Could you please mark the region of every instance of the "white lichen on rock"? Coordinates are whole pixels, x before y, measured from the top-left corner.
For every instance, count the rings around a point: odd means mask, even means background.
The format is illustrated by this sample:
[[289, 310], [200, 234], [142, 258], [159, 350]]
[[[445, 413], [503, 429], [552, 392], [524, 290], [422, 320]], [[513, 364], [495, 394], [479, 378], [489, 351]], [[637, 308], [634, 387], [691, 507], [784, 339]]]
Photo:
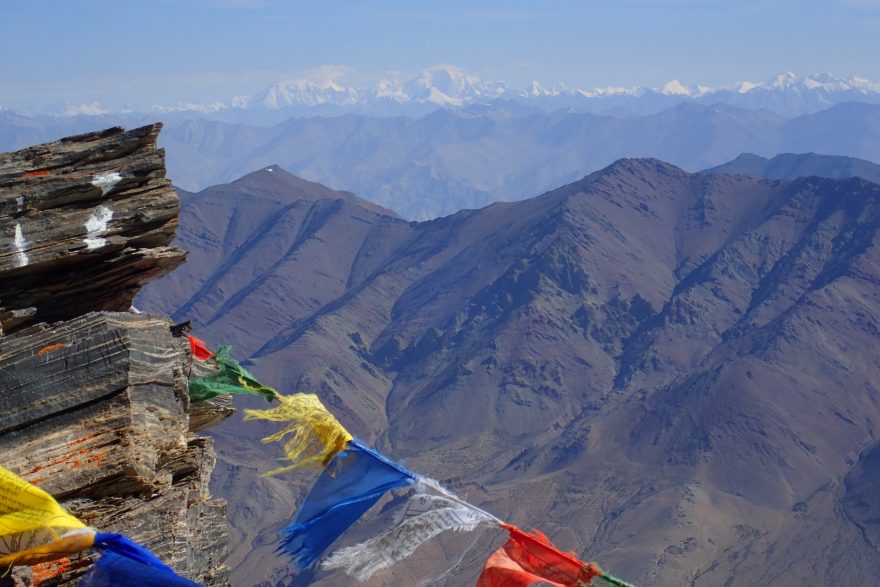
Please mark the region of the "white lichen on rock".
[[102, 247], [106, 244], [106, 239], [101, 236], [106, 232], [109, 222], [113, 216], [113, 211], [105, 206], [99, 206], [84, 224], [87, 231], [87, 236], [84, 240], [87, 247], [90, 250]]
[[102, 190], [102, 195], [106, 195], [118, 182], [122, 180], [122, 176], [117, 172], [108, 172], [95, 176], [91, 183]]
[[14, 238], [13, 243], [16, 253], [16, 263], [18, 267], [23, 267], [28, 265], [29, 261], [27, 254], [25, 252], [27, 246], [27, 242], [24, 237], [20, 223], [16, 223], [14, 230]]

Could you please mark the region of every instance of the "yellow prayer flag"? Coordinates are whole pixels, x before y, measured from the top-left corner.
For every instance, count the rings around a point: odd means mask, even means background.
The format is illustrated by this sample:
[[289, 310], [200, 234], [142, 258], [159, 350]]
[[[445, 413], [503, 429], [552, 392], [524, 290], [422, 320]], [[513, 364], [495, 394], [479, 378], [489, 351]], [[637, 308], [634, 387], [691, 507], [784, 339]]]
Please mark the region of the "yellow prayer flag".
[[90, 547], [95, 532], [86, 530], [85, 524], [64, 510], [51, 495], [4, 468], [0, 466], [0, 565], [7, 566], [14, 564], [33, 564], [61, 557]]
[[94, 545], [95, 531], [91, 529], [86, 528], [78, 530], [71, 530], [61, 537], [47, 544], [30, 548], [4, 556], [0, 557], [0, 567], [19, 565], [33, 565], [52, 561], [90, 549]]
[[291, 396], [276, 395], [277, 407], [264, 410], [245, 409], [245, 420], [261, 419], [270, 421], [288, 423], [283, 429], [276, 433], [261, 439], [264, 443], [279, 442], [291, 435], [284, 443], [283, 448], [286, 458], [292, 464], [267, 472], [266, 475], [273, 475], [312, 464], [327, 465], [337, 453], [344, 449], [353, 437], [324, 406], [316, 395], [299, 393]]

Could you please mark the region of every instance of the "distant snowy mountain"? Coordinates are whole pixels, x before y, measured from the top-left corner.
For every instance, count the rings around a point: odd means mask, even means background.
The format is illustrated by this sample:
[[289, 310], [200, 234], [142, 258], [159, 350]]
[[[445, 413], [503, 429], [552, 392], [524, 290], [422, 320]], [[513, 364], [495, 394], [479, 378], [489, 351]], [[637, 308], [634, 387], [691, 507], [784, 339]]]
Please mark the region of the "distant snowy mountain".
[[729, 88], [720, 88], [709, 93], [706, 98], [713, 101], [725, 103], [748, 109], [766, 109], [788, 117], [814, 113], [840, 103], [853, 102], [880, 103], [880, 83], [870, 81], [860, 77], [852, 76], [844, 78], [828, 73], [799, 77], [789, 71], [763, 83], [740, 82]]
[[482, 82], [475, 76], [467, 74], [452, 66], [438, 66], [424, 70], [420, 76], [410, 82], [404, 87], [404, 91], [410, 100], [418, 102], [428, 102], [444, 106], [461, 106], [475, 102], [483, 102], [506, 96], [510, 90], [504, 82]]
[[279, 109], [294, 106], [318, 106], [326, 104], [333, 104], [343, 106], [354, 106], [360, 104], [363, 100], [362, 91], [354, 88], [344, 88], [331, 81], [322, 83], [318, 83], [306, 80], [292, 80], [278, 83], [258, 94], [249, 102], [255, 106], [270, 109]]
[[[429, 106], [431, 110], [440, 107], [461, 107], [472, 104], [489, 102], [497, 98], [508, 97], [512, 93], [504, 82], [485, 82], [452, 66], [444, 65], [426, 69], [417, 77], [404, 84], [398, 79], [382, 79], [375, 86], [359, 88], [338, 86], [333, 80], [320, 83], [306, 80], [295, 80], [279, 82], [255, 96], [249, 103], [250, 108], [261, 110], [299, 110], [303, 108], [320, 107], [325, 110], [336, 109], [352, 112], [374, 114], [421, 114], [426, 111], [420, 106]], [[416, 106], [413, 108], [398, 108], [403, 105]]]
[[828, 73], [799, 77], [788, 71], [762, 83], [743, 81], [716, 89], [702, 84], [689, 85], [675, 79], [658, 88], [638, 87], [569, 88], [562, 83], [547, 87], [536, 80], [524, 88], [513, 88], [502, 81], [484, 81], [453, 66], [444, 65], [430, 68], [405, 84], [396, 79], [379, 81], [375, 86], [362, 88], [340, 86], [333, 82], [318, 83], [301, 80], [279, 82], [253, 98], [248, 104], [250, 109], [275, 110], [301, 110], [314, 107], [366, 114], [423, 114], [426, 107], [460, 107], [489, 103], [497, 99], [509, 100], [546, 109], [572, 108], [591, 113], [645, 114], [654, 113], [682, 102], [693, 101], [705, 104], [729, 104], [753, 110], [764, 109], [788, 117], [812, 113], [842, 102], [853, 101], [880, 103], [880, 84], [855, 76], [843, 78]]
[[[332, 116], [347, 114], [418, 117], [442, 108], [464, 108], [486, 105], [501, 100], [549, 111], [561, 109], [618, 116], [654, 114], [682, 103], [691, 102], [707, 105], [726, 104], [750, 110], [766, 110], [787, 118], [810, 114], [844, 102], [880, 103], [880, 84], [857, 76], [841, 77], [828, 73], [799, 77], [789, 71], [764, 82], [742, 81], [716, 88], [700, 84], [689, 85], [675, 78], [659, 87], [613, 86], [584, 89], [558, 83], [550, 86], [534, 81], [525, 87], [515, 88], [502, 81], [485, 81], [450, 64], [427, 68], [409, 82], [393, 77], [365, 87], [345, 86], [332, 79], [315, 80], [299, 79], [280, 81], [252, 96], [238, 96], [229, 101], [204, 104], [184, 103], [173, 106], [156, 106], [144, 114], [182, 115], [232, 122], [256, 124], [277, 124], [291, 117]], [[96, 103], [68, 107], [57, 114], [69, 116], [114, 114]]]

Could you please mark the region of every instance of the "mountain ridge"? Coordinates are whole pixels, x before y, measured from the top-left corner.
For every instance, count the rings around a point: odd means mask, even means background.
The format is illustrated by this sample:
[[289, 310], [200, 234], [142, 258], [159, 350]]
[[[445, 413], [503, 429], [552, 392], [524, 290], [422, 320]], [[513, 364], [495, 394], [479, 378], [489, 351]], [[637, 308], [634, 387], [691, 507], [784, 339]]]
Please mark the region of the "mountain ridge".
[[[584, 173], [605, 167], [621, 157], [656, 157], [694, 172], [726, 163], [745, 152], [771, 157], [781, 152], [816, 152], [880, 161], [880, 104], [839, 104], [818, 113], [789, 119], [764, 111], [749, 111], [734, 106], [685, 103], [652, 115], [622, 117], [560, 110], [550, 113], [505, 102], [497, 106], [437, 111], [419, 118], [394, 117], [378, 118], [352, 114], [336, 117], [293, 118], [275, 126], [263, 127], [204, 120], [185, 120], [167, 124], [161, 141], [168, 153], [168, 168], [178, 187], [191, 191], [233, 180], [251, 171], [275, 164], [310, 181], [353, 192], [410, 219], [422, 220], [449, 214], [459, 209], [478, 209], [492, 202], [518, 200], [579, 179]], [[35, 119], [0, 116], [0, 147], [16, 148], [18, 141], [34, 142], [88, 129], [92, 126], [124, 122], [111, 117], [83, 119]]]
[[[330, 211], [321, 225], [306, 229], [314, 203], [299, 203], [284, 246], [273, 252], [272, 237], [234, 227], [212, 243], [201, 242], [191, 226], [209, 206], [260, 205], [259, 201], [183, 203], [181, 243], [194, 250], [196, 273], [172, 275], [141, 296], [145, 307], [176, 309], [173, 291], [208, 284], [184, 313], [210, 341], [234, 341], [257, 375], [280, 389], [316, 391], [348, 429], [419, 472], [439, 478], [506, 520], [541, 526], [561, 547], [577, 549], [642, 585], [747, 585], [769, 580], [792, 585], [819, 578], [865, 582], [880, 573], [874, 536], [873, 453], [880, 416], [880, 393], [870, 385], [877, 373], [880, 324], [876, 273], [880, 214], [880, 186], [860, 179], [802, 178], [792, 182], [716, 174], [692, 174], [656, 159], [627, 159], [538, 197], [415, 223], [373, 213], [356, 205]], [[266, 504], [304, 490], [304, 479], [241, 485], [267, 456], [241, 445], [242, 436], [262, 433], [233, 424], [217, 431], [219, 493], [228, 496], [234, 527], [261, 510], [266, 533], [290, 515]], [[464, 543], [452, 536], [374, 582], [381, 585], [408, 584], [453, 566], [447, 585], [474, 580], [479, 560], [498, 544], [486, 533]], [[266, 585], [285, 584], [285, 570], [266, 548], [234, 538], [233, 559], [242, 578], [265, 574]], [[262, 237], [259, 267], [243, 258], [225, 266], [198, 251], [200, 247], [235, 250], [246, 239]], [[345, 578], [317, 573], [308, 578], [321, 586], [344, 584]], [[453, 562], [463, 552], [471, 553], [460, 568]]]
[[[343, 186], [409, 218], [423, 220], [466, 208], [478, 208], [496, 200], [517, 200], [578, 178], [586, 170], [601, 168], [624, 156], [655, 156], [695, 171], [726, 162], [746, 151], [770, 156], [782, 151], [820, 151], [825, 147], [840, 155], [880, 160], [880, 134], [872, 131], [880, 106], [851, 107], [841, 105], [814, 116], [788, 120], [769, 113], [754, 113], [731, 106], [683, 104], [655, 115], [626, 118], [564, 112], [506, 117], [443, 110], [414, 121], [402, 118], [374, 119], [353, 115], [332, 119], [295, 119], [270, 130], [194, 121], [167, 131], [166, 144], [169, 151], [178, 153], [170, 162], [181, 186], [189, 189], [209, 181], [225, 181], [268, 163], [276, 163], [311, 180], [339, 188]], [[232, 158], [222, 149], [203, 144], [196, 136], [218, 134], [234, 137], [247, 134]], [[186, 154], [198, 143], [201, 161], [209, 160], [211, 165], [199, 164]], [[195, 177], [186, 169], [199, 169], [202, 177]], [[817, 123], [828, 130], [819, 134], [815, 129]]]
[[725, 164], [704, 170], [700, 173], [711, 173], [742, 174], [771, 179], [791, 180], [800, 177], [815, 176], [838, 179], [852, 177], [860, 177], [874, 183], [880, 183], [880, 166], [865, 160], [852, 157], [823, 155], [815, 153], [798, 154], [792, 153], [783, 153], [769, 159], [750, 153], [744, 153], [735, 159]]

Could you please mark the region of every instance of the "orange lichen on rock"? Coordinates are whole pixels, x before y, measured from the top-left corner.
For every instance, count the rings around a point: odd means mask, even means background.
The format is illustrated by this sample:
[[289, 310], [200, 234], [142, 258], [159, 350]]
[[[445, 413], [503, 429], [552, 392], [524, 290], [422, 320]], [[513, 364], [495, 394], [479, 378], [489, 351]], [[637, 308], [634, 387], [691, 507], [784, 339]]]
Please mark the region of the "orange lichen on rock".
[[37, 564], [30, 567], [33, 576], [32, 583], [33, 587], [39, 587], [44, 582], [61, 576], [65, 573], [86, 567], [90, 562], [90, 558], [77, 556], [75, 558], [65, 557], [52, 561]]
[[54, 343], [56, 344], [49, 345], [38, 350], [36, 354], [38, 355], [42, 355], [51, 351], [56, 350], [65, 346], [64, 343]]
[[44, 581], [58, 576], [69, 570], [72, 562], [68, 556], [57, 560], [38, 564], [31, 567], [34, 585], [39, 585]]
[[[63, 465], [67, 465], [74, 469], [80, 469], [86, 466], [91, 466], [100, 467], [108, 454], [108, 450], [95, 450], [83, 447], [75, 450], [65, 455], [51, 461], [43, 465], [39, 465], [22, 475], [31, 483], [37, 484], [45, 479], [32, 479], [28, 476], [35, 474], [44, 469]], [[98, 434], [93, 434], [74, 440], [67, 444], [68, 447], [74, 447], [98, 436]]]

